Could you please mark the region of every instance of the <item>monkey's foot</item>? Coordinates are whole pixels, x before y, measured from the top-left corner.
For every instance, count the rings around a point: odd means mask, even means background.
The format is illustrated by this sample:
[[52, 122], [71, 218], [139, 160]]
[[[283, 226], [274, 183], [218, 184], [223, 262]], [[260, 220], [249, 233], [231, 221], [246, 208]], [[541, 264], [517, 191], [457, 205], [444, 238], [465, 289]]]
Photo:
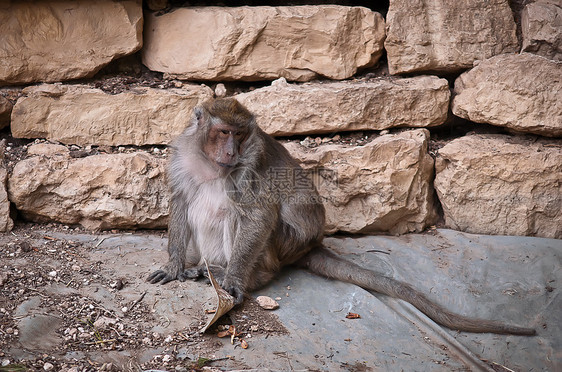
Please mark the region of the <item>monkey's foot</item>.
[[242, 303], [244, 299], [244, 291], [241, 287], [241, 286], [228, 280], [223, 280], [219, 282], [222, 288], [231, 295], [234, 299], [234, 305], [238, 305]]
[[176, 276], [174, 276], [170, 274], [163, 270], [158, 270], [154, 272], [147, 278], [147, 281], [151, 283], [152, 284], [160, 283], [161, 284], [165, 284], [176, 279]]

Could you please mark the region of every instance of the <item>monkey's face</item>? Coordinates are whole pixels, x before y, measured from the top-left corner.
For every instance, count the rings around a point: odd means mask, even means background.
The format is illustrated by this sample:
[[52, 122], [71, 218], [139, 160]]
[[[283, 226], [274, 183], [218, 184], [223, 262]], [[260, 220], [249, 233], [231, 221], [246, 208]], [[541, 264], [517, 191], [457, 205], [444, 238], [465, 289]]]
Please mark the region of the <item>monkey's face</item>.
[[203, 147], [204, 152], [209, 159], [221, 168], [232, 168], [236, 166], [239, 160], [241, 148], [243, 142], [247, 135], [246, 130], [226, 123], [222, 121], [219, 121], [214, 123], [210, 126], [206, 142]]

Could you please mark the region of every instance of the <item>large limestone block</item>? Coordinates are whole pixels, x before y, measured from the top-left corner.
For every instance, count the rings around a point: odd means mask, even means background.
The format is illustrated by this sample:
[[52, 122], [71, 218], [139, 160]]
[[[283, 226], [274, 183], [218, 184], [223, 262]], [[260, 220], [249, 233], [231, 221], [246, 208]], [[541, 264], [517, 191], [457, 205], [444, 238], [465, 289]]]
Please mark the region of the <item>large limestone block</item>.
[[96, 155], [80, 158], [72, 158], [62, 151], [60, 155], [42, 156], [34, 156], [17, 163], [8, 181], [9, 198], [25, 218], [37, 222], [55, 221], [67, 224], [78, 224], [93, 230], [119, 228], [129, 229], [142, 228], [163, 228], [167, 226], [168, 206], [168, 196], [165, 172], [165, 159], [155, 157], [143, 152]]
[[0, 232], [4, 232], [9, 231], [13, 228], [13, 222], [10, 216], [10, 203], [6, 189], [6, 185], [7, 175], [6, 169], [0, 164]]
[[525, 139], [503, 135], [471, 135], [454, 140], [439, 150], [436, 162], [436, 171], [435, 186], [444, 211], [446, 227], [479, 234], [518, 235], [538, 236], [562, 239], [562, 145], [553, 141]]
[[350, 146], [334, 144], [322, 145], [313, 149], [308, 149], [295, 142], [286, 143], [287, 150], [307, 169], [318, 169], [317, 187], [326, 207], [326, 230], [330, 233], [337, 231], [356, 233], [389, 232], [395, 234], [422, 230], [435, 221], [436, 214], [433, 199], [432, 179], [433, 175], [433, 160], [427, 152], [429, 133], [425, 128], [381, 136], [362, 146]]
[[429, 127], [442, 124], [446, 120], [449, 104], [450, 92], [447, 80], [431, 76], [421, 76], [407, 79], [380, 79], [365, 81], [354, 81], [323, 83], [289, 84], [279, 81], [267, 87], [237, 95], [237, 99], [256, 115], [260, 127], [269, 134], [279, 136], [299, 134], [322, 133], [357, 130], [380, 130], [392, 127]]
[[113, 1], [109, 0], [43, 1], [39, 2], [23, 1], [0, 1], [0, 84], [19, 84], [33, 82], [52, 82], [85, 77], [90, 77], [112, 60], [135, 52], [142, 47], [142, 35], [143, 15], [140, 1]]
[[391, 0], [386, 20], [387, 25], [385, 47], [388, 57], [389, 73], [394, 74], [417, 72], [432, 72], [451, 73], [470, 68], [475, 60], [481, 60], [499, 54], [519, 51], [519, 47], [514, 19], [507, 0], [419, 0], [415, 1], [401, 0]]
[[344, 79], [350, 77], [360, 68], [374, 65], [382, 53], [384, 37], [384, 20], [381, 15], [366, 8], [335, 6], [318, 6], [261, 7], [215, 7], [181, 8], [163, 15], [147, 14], [142, 55], [144, 64], [152, 70], [168, 73], [181, 78], [196, 80], [243, 80], [250, 81], [275, 79], [281, 77], [295, 81], [307, 81], [319, 76], [335, 79]]
[[189, 86], [179, 89], [167, 89], [139, 88], [113, 95], [94, 88], [81, 85], [43, 85], [24, 89], [25, 96], [17, 100], [12, 113], [12, 123], [11, 127], [13, 136], [19, 138], [46, 138], [67, 144], [88, 145], [134, 145], [167, 144], [187, 126], [193, 108], [199, 103], [212, 97], [212, 89], [202, 86]]
[[527, 4], [522, 13], [521, 18], [522, 38], [523, 36], [522, 50], [528, 52], [538, 54], [553, 60], [562, 61], [562, 3], [556, 0], [544, 0]]
[[[8, 181], [9, 198], [25, 218], [37, 222], [56, 221], [67, 224], [79, 224], [89, 229], [138, 228], [165, 228], [167, 223], [169, 196], [165, 178], [165, 160], [142, 152], [88, 156], [84, 158], [71, 158], [66, 148], [56, 145], [41, 144], [30, 147], [29, 153], [38, 154], [17, 163]], [[294, 142], [285, 145], [305, 169], [320, 169], [319, 174], [323, 177], [317, 185], [326, 205], [327, 215], [327, 232], [342, 231], [356, 233], [382, 232], [401, 233], [422, 230], [434, 221], [436, 215], [433, 202], [433, 190], [431, 183], [433, 172], [433, 160], [427, 153], [428, 132], [424, 128], [397, 134], [381, 136], [363, 146], [323, 145], [315, 149], [306, 148]]]
[[455, 115], [480, 123], [487, 123], [512, 129], [517, 131], [533, 133], [548, 136], [562, 136], [562, 62], [556, 62], [530, 53], [500, 55], [481, 62], [471, 70], [464, 73], [456, 79], [452, 106], [452, 110]]

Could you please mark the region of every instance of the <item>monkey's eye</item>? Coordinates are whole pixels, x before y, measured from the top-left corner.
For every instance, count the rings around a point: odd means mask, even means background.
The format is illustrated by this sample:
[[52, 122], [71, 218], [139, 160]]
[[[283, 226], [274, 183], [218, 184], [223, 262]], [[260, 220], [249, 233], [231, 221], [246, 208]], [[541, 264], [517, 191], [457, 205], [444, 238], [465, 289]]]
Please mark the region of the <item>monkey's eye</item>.
[[228, 135], [229, 133], [229, 131], [227, 130], [221, 130], [221, 133], [225, 135]]

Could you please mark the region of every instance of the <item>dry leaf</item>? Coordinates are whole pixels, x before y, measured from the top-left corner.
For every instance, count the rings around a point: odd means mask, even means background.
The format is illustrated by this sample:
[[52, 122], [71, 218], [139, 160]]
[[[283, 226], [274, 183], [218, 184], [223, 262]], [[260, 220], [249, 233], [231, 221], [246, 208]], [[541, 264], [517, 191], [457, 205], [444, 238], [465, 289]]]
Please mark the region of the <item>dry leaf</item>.
[[231, 338], [231, 342], [234, 336], [237, 336], [236, 331], [236, 329], [234, 325], [230, 325], [227, 329], [223, 329], [223, 330], [218, 332], [217, 335], [220, 338], [228, 336], [232, 336]]
[[349, 312], [346, 316], [347, 319], [360, 319], [361, 317], [360, 315], [355, 313]]
[[234, 344], [234, 339], [236, 336], [236, 330], [234, 325], [232, 325], [229, 327], [229, 331], [231, 335], [231, 344]]
[[248, 344], [244, 339], [242, 339], [240, 340], [241, 346], [243, 349], [247, 349], [249, 345]]
[[208, 268], [208, 265], [205, 259], [205, 264], [207, 268], [209, 279], [216, 293], [218, 300], [217, 308], [215, 312], [213, 317], [209, 319], [205, 326], [199, 332], [203, 333], [223, 315], [230, 311], [234, 306], [234, 298], [222, 288], [219, 285]]

